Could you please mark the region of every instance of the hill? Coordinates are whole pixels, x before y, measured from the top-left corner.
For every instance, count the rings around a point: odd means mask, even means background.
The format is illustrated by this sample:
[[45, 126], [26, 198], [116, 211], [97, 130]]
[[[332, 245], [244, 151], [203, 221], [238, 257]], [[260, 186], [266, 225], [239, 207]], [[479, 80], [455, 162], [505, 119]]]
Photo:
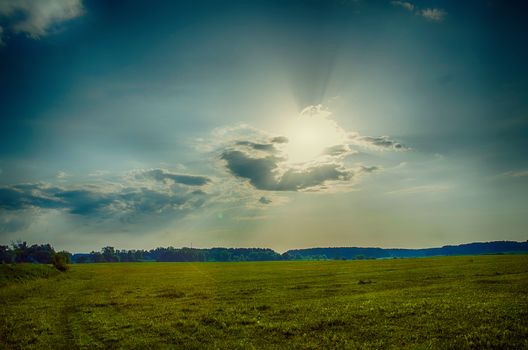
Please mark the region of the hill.
[[21, 282], [43, 278], [48, 278], [57, 276], [61, 273], [59, 271], [50, 265], [38, 264], [29, 264], [25, 263], [23, 264], [0, 264], [0, 287], [14, 282]]
[[339, 247], [313, 248], [289, 250], [283, 254], [293, 260], [300, 259], [307, 259], [317, 257], [331, 259], [376, 259], [399, 258], [424, 257], [441, 256], [468, 255], [496, 254], [517, 253], [521, 253], [528, 252], [528, 241], [523, 242], [507, 241], [496, 241], [492, 242], [479, 242], [457, 245], [448, 245], [436, 248], [411, 249], [364, 247]]

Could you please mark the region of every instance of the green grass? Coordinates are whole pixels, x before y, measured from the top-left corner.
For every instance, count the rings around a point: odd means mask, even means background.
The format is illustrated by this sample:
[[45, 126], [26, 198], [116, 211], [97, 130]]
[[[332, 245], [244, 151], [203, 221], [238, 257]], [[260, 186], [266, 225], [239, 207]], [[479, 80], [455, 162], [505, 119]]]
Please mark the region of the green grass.
[[265, 348], [299, 349], [358, 348], [374, 349], [385, 348], [448, 349], [457, 348], [503, 348], [528, 349], [528, 255], [502, 255], [368, 261], [272, 262], [244, 263], [133, 263], [74, 265], [69, 272], [25, 282], [11, 282], [0, 288], [0, 348], [66, 348], [137, 348], [215, 348], [238, 349]]
[[50, 265], [32, 264], [0, 264], [0, 287], [16, 282], [28, 282], [40, 278], [48, 278], [57, 276], [60, 274], [59, 271]]

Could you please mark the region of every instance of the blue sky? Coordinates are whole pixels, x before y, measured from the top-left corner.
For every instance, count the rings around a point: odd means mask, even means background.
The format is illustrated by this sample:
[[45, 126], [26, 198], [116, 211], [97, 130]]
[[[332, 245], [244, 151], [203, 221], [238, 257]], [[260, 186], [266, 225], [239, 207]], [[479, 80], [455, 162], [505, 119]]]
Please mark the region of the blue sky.
[[260, 246], [279, 250], [317, 246], [423, 247], [474, 241], [527, 239], [528, 209], [528, 91], [526, 6], [522, 2], [484, 1], [187, 1], [134, 2], [63, 0], [21, 1], [0, 0], [0, 244], [16, 241], [49, 242], [61, 249], [84, 252], [107, 245], [130, 249], [163, 246]]

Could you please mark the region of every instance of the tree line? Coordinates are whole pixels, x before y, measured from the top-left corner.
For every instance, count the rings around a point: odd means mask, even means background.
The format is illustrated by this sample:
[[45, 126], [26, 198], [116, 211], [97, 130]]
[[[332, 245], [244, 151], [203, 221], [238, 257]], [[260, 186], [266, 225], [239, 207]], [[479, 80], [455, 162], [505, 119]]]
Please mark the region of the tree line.
[[25, 242], [20, 242], [12, 243], [11, 246], [4, 245], [0, 245], [0, 263], [36, 263], [49, 264], [53, 263], [55, 255], [59, 255], [66, 258], [67, 262], [71, 261], [72, 254], [65, 251], [56, 252], [50, 244], [37, 244], [29, 245]]
[[47, 264], [59, 262], [63, 264], [74, 263], [133, 262], [221, 262], [254, 261], [305, 260], [351, 260], [417, 257], [451, 255], [498, 254], [513, 253], [528, 253], [528, 242], [497, 241], [495, 242], [487, 242], [464, 244], [456, 246], [446, 246], [439, 248], [415, 249], [393, 249], [348, 247], [324, 248], [314, 248], [291, 250], [281, 254], [266, 248], [213, 248], [205, 249], [189, 248], [161, 247], [149, 250], [120, 250], [110, 246], [103, 247], [100, 251], [93, 251], [89, 253], [71, 254], [65, 251], [56, 252], [50, 244], [37, 244], [29, 245], [25, 242], [14, 243], [10, 246], [0, 245], [0, 263], [40, 263]]
[[280, 254], [268, 248], [212, 248], [208, 249], [161, 247], [149, 250], [120, 250], [110, 246], [103, 247], [100, 251], [93, 251], [89, 253], [82, 253], [72, 254], [66, 251], [56, 252], [50, 244], [37, 244], [29, 245], [25, 242], [17, 242], [10, 245], [0, 245], [0, 263], [35, 263], [48, 264], [53, 263], [57, 256], [67, 263], [91, 263], [136, 262], [222, 262], [300, 260], [327, 260], [326, 255], [316, 254], [310, 256], [292, 253]]
[[78, 263], [122, 262], [223, 262], [260, 261], [301, 260], [307, 260], [312, 259], [317, 260], [326, 259], [326, 256], [305, 256], [290, 254], [279, 254], [271, 249], [263, 248], [218, 248], [200, 249], [184, 247], [183, 248], [167, 247], [161, 247], [149, 250], [119, 250], [109, 246], [103, 248], [98, 252], [93, 251], [86, 254], [74, 254], [71, 262]]

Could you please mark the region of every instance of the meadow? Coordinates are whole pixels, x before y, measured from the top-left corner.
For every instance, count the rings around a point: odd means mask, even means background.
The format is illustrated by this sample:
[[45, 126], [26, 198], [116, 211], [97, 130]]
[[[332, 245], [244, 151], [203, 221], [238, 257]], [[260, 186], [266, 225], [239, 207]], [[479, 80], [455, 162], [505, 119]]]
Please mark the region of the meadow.
[[0, 266], [0, 349], [32, 348], [37, 349], [113, 348], [140, 349], [150, 348], [301, 349], [407, 348], [430, 349], [474, 348], [528, 349], [528, 255], [497, 255], [493, 256], [477, 256], [355, 261], [297, 261], [226, 263], [141, 263], [75, 264], [65, 274], [45, 265]]

